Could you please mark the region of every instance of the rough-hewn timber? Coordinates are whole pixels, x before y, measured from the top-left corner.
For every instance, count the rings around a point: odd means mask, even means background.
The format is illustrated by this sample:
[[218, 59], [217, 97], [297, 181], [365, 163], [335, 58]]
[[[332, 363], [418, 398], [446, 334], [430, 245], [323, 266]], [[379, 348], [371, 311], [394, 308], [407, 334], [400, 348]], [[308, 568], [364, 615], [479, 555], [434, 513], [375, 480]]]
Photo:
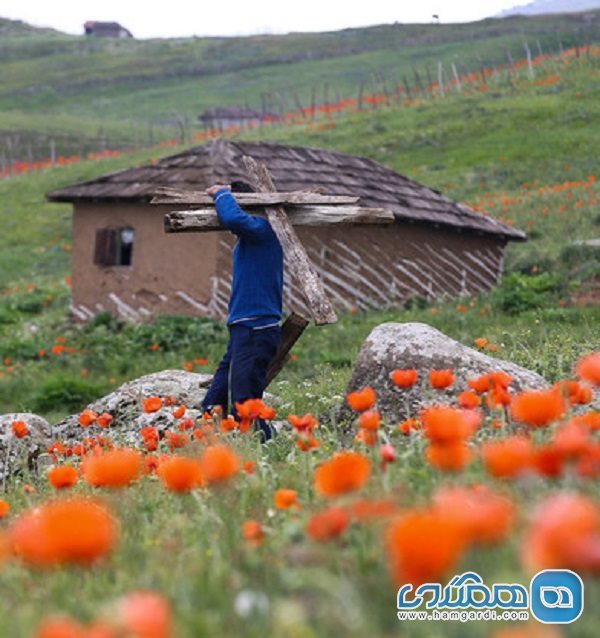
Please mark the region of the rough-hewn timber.
[[[318, 205], [322, 204], [331, 205], [342, 205], [355, 204], [359, 201], [360, 197], [341, 195], [327, 195], [314, 191], [294, 191], [292, 192], [236, 193], [236, 200], [241, 206], [250, 207], [261, 207], [267, 205], [285, 205], [297, 204]], [[169, 187], [158, 187], [154, 193], [151, 204], [213, 205], [212, 197], [201, 191], [182, 190]]]
[[[354, 206], [318, 206], [304, 205], [300, 206], [286, 206], [285, 210], [292, 225], [315, 226], [320, 226], [336, 224], [392, 224], [395, 220], [393, 213], [385, 209]], [[164, 227], [166, 233], [199, 232], [206, 232], [224, 230], [214, 209], [199, 209], [188, 211], [175, 211], [165, 215]], [[236, 194], [236, 199], [241, 206], [240, 198]], [[263, 214], [260, 210], [254, 214]]]

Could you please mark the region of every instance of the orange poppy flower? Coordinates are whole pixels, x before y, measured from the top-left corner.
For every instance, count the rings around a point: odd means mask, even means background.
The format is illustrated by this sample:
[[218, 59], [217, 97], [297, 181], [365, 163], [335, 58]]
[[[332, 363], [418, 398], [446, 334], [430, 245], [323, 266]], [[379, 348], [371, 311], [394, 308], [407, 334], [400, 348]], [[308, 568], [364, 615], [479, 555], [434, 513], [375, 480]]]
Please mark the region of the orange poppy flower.
[[408, 435], [411, 430], [419, 430], [419, 425], [415, 418], [409, 418], [404, 421], [398, 424], [398, 428], [401, 433]]
[[359, 521], [370, 521], [389, 517], [397, 513], [398, 508], [395, 502], [389, 499], [374, 500], [360, 499], [353, 502], [347, 509], [350, 516]]
[[467, 538], [463, 528], [453, 520], [434, 512], [429, 511], [411, 510], [401, 515], [390, 524], [386, 533], [386, 546], [389, 568], [394, 581], [398, 584], [412, 583], [414, 587], [426, 582], [440, 582], [457, 562], [466, 544]]
[[379, 450], [379, 456], [382, 463], [383, 464], [394, 462], [396, 460], [397, 456], [395, 448], [389, 443], [381, 446]]
[[173, 634], [173, 624], [171, 607], [165, 597], [157, 593], [146, 591], [135, 591], [126, 595], [119, 600], [116, 610], [116, 621], [123, 634], [135, 638], [171, 638]]
[[37, 626], [35, 634], [35, 638], [85, 638], [89, 635], [85, 627], [70, 617], [65, 615], [53, 615], [43, 619]]
[[282, 488], [277, 490], [274, 496], [274, 506], [278, 509], [284, 510], [292, 508], [296, 509], [300, 509], [300, 505], [297, 499], [297, 492], [294, 490]]
[[8, 516], [8, 515], [10, 511], [10, 506], [8, 502], [2, 499], [0, 499], [0, 520]]
[[420, 419], [423, 424], [423, 431], [426, 437], [430, 439], [433, 443], [442, 444], [449, 444], [454, 442], [463, 441], [470, 437], [479, 426], [481, 419], [481, 414], [472, 410], [466, 410], [455, 408], [448, 406], [434, 406], [425, 409], [421, 414]]
[[316, 440], [311, 434], [311, 436], [299, 438], [296, 441], [296, 445], [299, 450], [303, 452], [308, 452], [313, 449], [320, 447], [320, 441]]
[[578, 475], [583, 478], [596, 478], [600, 476], [600, 443], [592, 443], [578, 458], [575, 465], [575, 470]]
[[78, 479], [78, 474], [75, 468], [70, 465], [60, 465], [52, 468], [48, 473], [48, 479], [50, 484], [56, 489], [60, 489], [69, 488], [76, 484]]
[[487, 346], [489, 342], [487, 338], [483, 337], [479, 337], [474, 340], [474, 344], [478, 349], [482, 349], [486, 347]]
[[561, 380], [553, 386], [558, 391], [568, 400], [571, 405], [584, 404], [590, 403], [593, 399], [593, 392], [590, 388], [581, 384], [576, 381], [568, 380]]
[[432, 496], [432, 510], [450, 519], [454, 519], [465, 530], [470, 542], [477, 544], [488, 544], [500, 542], [506, 539], [515, 521], [516, 511], [515, 505], [506, 497], [493, 491], [488, 487], [481, 484], [467, 487], [439, 487]]
[[265, 405], [261, 399], [249, 399], [241, 403], [235, 402], [235, 409], [240, 420], [239, 425], [240, 432], [244, 433], [248, 432], [252, 423], [256, 419], [263, 419], [270, 420], [275, 417], [275, 410], [272, 408]]
[[182, 417], [185, 413], [186, 409], [184, 405], [180, 405], [176, 407], [175, 407], [172, 413], [174, 417], [174, 418], [178, 419]]
[[553, 388], [548, 390], [532, 391], [528, 391], [522, 392], [514, 396], [511, 405], [511, 415], [513, 419], [519, 422], [524, 423], [532, 427], [544, 427], [557, 420], [564, 415], [566, 408], [566, 404], [560, 392]]
[[367, 481], [371, 472], [369, 460], [364, 456], [358, 453], [350, 451], [343, 451], [337, 453], [331, 458], [317, 467], [314, 473], [314, 484], [316, 492], [325, 497], [333, 497], [360, 489]]
[[486, 398], [486, 403], [488, 407], [492, 409], [497, 408], [503, 406], [507, 406], [511, 404], [512, 398], [508, 390], [501, 386], [497, 385], [493, 385], [488, 394]]
[[113, 416], [106, 412], [99, 415], [96, 420], [97, 425], [102, 428], [106, 428], [110, 426], [113, 420]]
[[178, 425], [178, 431], [183, 432], [194, 428], [195, 424], [194, 420], [190, 418], [186, 418], [182, 420], [181, 420], [179, 424]]
[[142, 408], [144, 413], [152, 413], [156, 412], [162, 408], [163, 402], [161, 398], [157, 396], [152, 396], [142, 400]]
[[515, 435], [503, 439], [492, 441], [488, 441], [481, 446], [481, 456], [487, 472], [491, 475], [497, 478], [511, 479], [516, 477], [531, 470], [534, 462], [534, 451], [531, 442], [528, 438], [521, 435]]
[[228, 417], [221, 420], [220, 427], [220, 432], [231, 432], [237, 428], [238, 424], [232, 416], [228, 416]]
[[574, 459], [585, 451], [591, 442], [590, 430], [583, 425], [569, 422], [555, 431], [553, 437], [553, 444], [562, 456], [566, 459]]
[[190, 458], [178, 456], [173, 456], [159, 464], [157, 474], [167, 489], [171, 491], [180, 493], [189, 491], [203, 485], [204, 481], [201, 466], [198, 460]]
[[588, 412], [583, 414], [575, 416], [569, 419], [568, 423], [571, 424], [581, 425], [588, 428], [593, 431], [600, 430], [600, 412]]
[[390, 377], [395, 385], [400, 388], [408, 388], [413, 386], [416, 382], [418, 378], [418, 372], [414, 369], [396, 369], [390, 373]]
[[84, 409], [80, 414], [78, 418], [78, 422], [81, 427], [88, 427], [97, 421], [97, 414], [93, 410], [89, 409]]
[[378, 435], [377, 431], [368, 430], [360, 428], [354, 438], [355, 442], [364, 444], [371, 447], [375, 445], [378, 441]]
[[189, 443], [189, 436], [183, 433], [176, 433], [168, 431], [165, 434], [165, 439], [171, 452], [175, 449], [182, 448]]
[[469, 391], [462, 391], [457, 397], [457, 402], [460, 407], [466, 409], [472, 409], [477, 407], [481, 405], [481, 399], [478, 395], [473, 392]]
[[346, 529], [350, 522], [350, 518], [345, 509], [338, 507], [331, 507], [321, 512], [312, 515], [307, 524], [306, 529], [306, 535], [314, 541], [326, 541], [340, 536]]
[[301, 417], [293, 414], [288, 414], [287, 418], [289, 422], [297, 433], [309, 433], [313, 431], [318, 425], [318, 421], [311, 413], [307, 413]]
[[89, 484], [95, 487], [121, 488], [128, 486], [140, 477], [142, 470], [142, 457], [140, 453], [132, 449], [124, 448], [119, 448], [86, 457], [83, 462], [82, 469], [84, 480]]
[[513, 379], [509, 374], [501, 370], [490, 373], [490, 382], [492, 386], [499, 387], [506, 389], [512, 383]]
[[349, 393], [346, 397], [346, 400], [349, 406], [355, 411], [362, 412], [371, 408], [374, 404], [376, 400], [376, 393], [369, 385], [361, 390]]
[[255, 520], [247, 520], [242, 525], [242, 535], [245, 541], [252, 545], [258, 546], [264, 541], [265, 533], [261, 524]]
[[558, 477], [562, 474], [564, 465], [565, 458], [558, 448], [553, 444], [546, 444], [538, 447], [533, 450], [533, 454], [532, 465], [536, 472], [540, 475], [553, 478]]
[[257, 464], [255, 461], [245, 461], [243, 464], [243, 471], [247, 474], [254, 474], [255, 469]]
[[375, 431], [379, 428], [381, 421], [381, 415], [379, 411], [373, 410], [368, 410], [361, 413], [359, 419], [359, 428], [370, 431]]
[[63, 564], [74, 564], [89, 565], [110, 553], [115, 547], [117, 540], [117, 522], [105, 507], [92, 499], [79, 497], [70, 499], [53, 501], [25, 512], [13, 521], [9, 529], [9, 536], [14, 554], [29, 565], [40, 567], [47, 567]]
[[429, 383], [432, 388], [437, 389], [442, 389], [446, 388], [450, 386], [454, 383], [455, 379], [454, 375], [453, 370], [449, 369], [445, 369], [441, 370], [429, 370]]
[[11, 423], [13, 433], [19, 440], [29, 434], [29, 430], [25, 422], [21, 420], [16, 420]]
[[446, 444], [432, 443], [426, 448], [425, 455], [426, 460], [434, 467], [443, 471], [462, 471], [472, 459], [473, 454], [468, 446], [461, 441]]
[[229, 479], [238, 473], [241, 464], [239, 459], [235, 452], [230, 448], [221, 444], [206, 447], [200, 459], [202, 471], [206, 479], [210, 483], [221, 482]]
[[598, 573], [600, 569], [600, 511], [597, 504], [592, 499], [578, 494], [564, 491], [548, 497], [538, 504], [533, 512], [528, 530], [524, 536], [521, 547], [521, 558], [525, 568], [532, 572], [542, 569], [565, 568], [580, 572]]
[[575, 367], [576, 375], [591, 384], [597, 387], [600, 387], [600, 352], [594, 352], [596, 353], [591, 353], [579, 359]]
[[478, 377], [474, 379], [467, 380], [468, 386], [477, 393], [482, 394], [486, 392], [491, 388], [492, 378], [490, 374], [486, 374]]

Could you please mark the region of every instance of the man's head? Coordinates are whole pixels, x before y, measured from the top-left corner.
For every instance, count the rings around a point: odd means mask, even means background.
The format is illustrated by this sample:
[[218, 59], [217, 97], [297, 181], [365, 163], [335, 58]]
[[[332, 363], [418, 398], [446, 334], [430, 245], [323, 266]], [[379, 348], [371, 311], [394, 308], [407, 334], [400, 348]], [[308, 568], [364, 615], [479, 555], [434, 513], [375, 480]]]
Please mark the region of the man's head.
[[231, 187], [231, 191], [235, 193], [250, 193], [255, 191], [251, 185], [243, 181], [232, 181], [230, 185]]

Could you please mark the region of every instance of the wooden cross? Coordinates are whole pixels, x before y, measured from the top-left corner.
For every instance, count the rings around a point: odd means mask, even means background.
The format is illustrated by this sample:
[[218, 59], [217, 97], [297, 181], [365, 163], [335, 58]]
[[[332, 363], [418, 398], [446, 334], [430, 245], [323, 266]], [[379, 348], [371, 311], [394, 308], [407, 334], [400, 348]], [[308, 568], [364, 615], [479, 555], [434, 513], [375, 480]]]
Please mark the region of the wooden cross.
[[[327, 196], [314, 191], [276, 192], [271, 176], [266, 166], [258, 163], [251, 157], [244, 155], [243, 160], [248, 174], [257, 192], [253, 193], [235, 193], [236, 201], [244, 208], [259, 208], [256, 213], [265, 215], [280, 242], [291, 274], [305, 298], [313, 321], [318, 325], [335, 323], [337, 318], [331, 302], [326, 294], [321, 281], [294, 229], [294, 225], [321, 226], [335, 224], [369, 224], [378, 223], [389, 224], [394, 222], [394, 214], [387, 209], [361, 207], [357, 205], [359, 198], [350, 196]], [[220, 224], [212, 198], [203, 192], [187, 191], [165, 187], [157, 189], [151, 203], [155, 204], [200, 205], [212, 207], [172, 212], [165, 215], [165, 233], [194, 232], [205, 232], [225, 230]], [[285, 364], [289, 352], [308, 324], [310, 320], [292, 312], [283, 324], [281, 344], [267, 372], [267, 384], [275, 377]]]

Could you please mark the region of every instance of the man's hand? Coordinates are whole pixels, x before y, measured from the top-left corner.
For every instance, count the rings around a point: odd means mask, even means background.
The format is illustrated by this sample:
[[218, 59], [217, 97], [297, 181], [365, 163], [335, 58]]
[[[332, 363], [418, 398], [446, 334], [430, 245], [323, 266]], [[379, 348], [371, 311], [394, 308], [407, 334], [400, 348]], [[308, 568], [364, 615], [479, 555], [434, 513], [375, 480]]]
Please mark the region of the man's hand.
[[219, 190], [225, 189], [230, 190], [230, 185], [216, 184], [206, 189], [206, 193], [212, 197], [214, 197]]

